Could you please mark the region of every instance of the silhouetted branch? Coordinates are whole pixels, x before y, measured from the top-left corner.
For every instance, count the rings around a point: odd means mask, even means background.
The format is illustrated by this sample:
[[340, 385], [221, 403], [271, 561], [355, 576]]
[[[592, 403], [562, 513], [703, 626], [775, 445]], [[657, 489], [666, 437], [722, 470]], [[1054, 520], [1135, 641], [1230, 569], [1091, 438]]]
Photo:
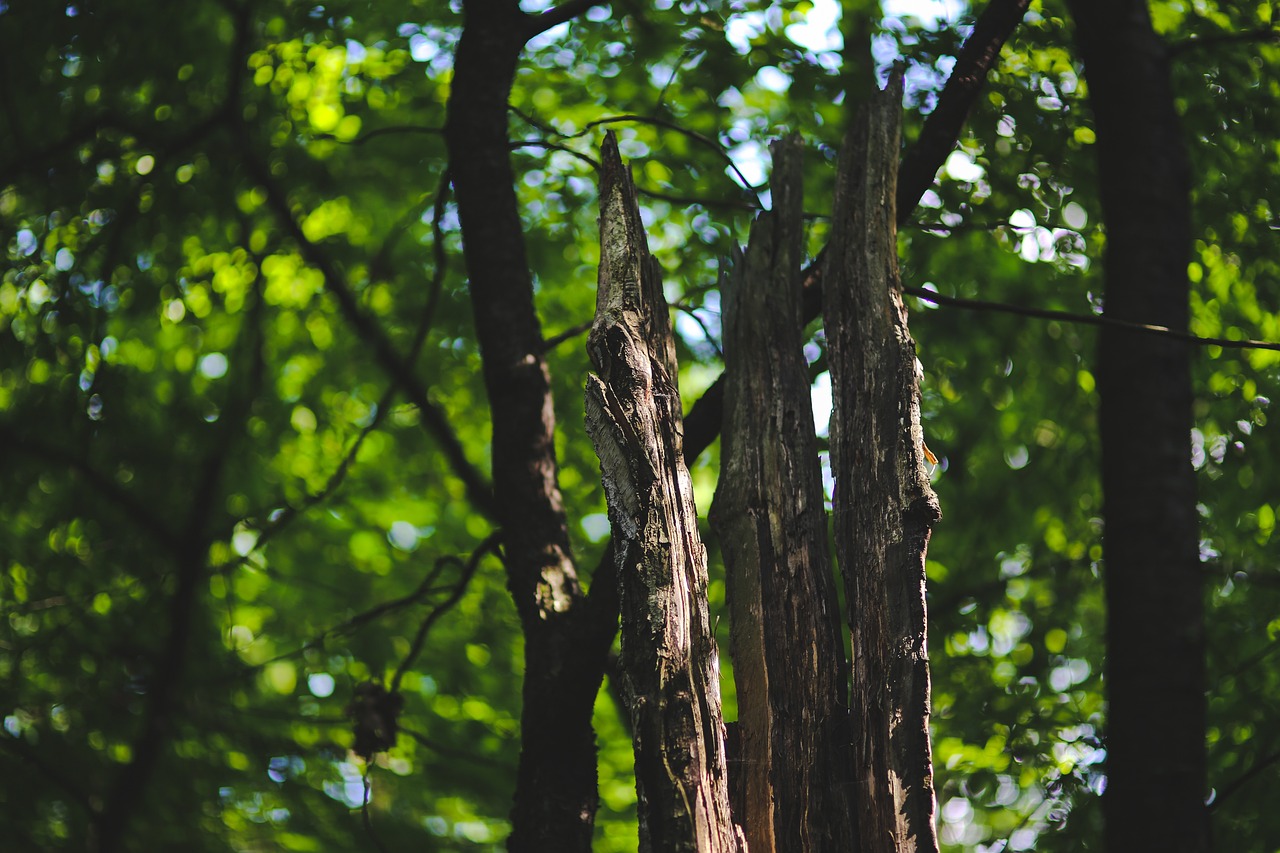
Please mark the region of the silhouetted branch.
[[1187, 39], [1172, 43], [1168, 47], [1169, 57], [1175, 57], [1188, 51], [1200, 48], [1206, 48], [1224, 45], [1266, 42], [1275, 42], [1280, 43], [1280, 29], [1273, 27], [1261, 27], [1251, 30], [1228, 33], [1222, 33], [1204, 36], [1194, 36]]
[[1236, 793], [1249, 782], [1266, 770], [1280, 762], [1280, 751], [1275, 751], [1255, 761], [1249, 769], [1217, 791], [1217, 795], [1207, 807], [1210, 811], [1217, 809], [1228, 797]]
[[56, 785], [87, 813], [93, 813], [92, 801], [86, 792], [71, 778], [66, 775], [56, 767], [44, 761], [35, 750], [20, 737], [16, 736], [5, 730], [0, 742], [4, 748], [34, 768]]
[[569, 21], [596, 6], [604, 4], [604, 0], [567, 0], [558, 6], [534, 16], [530, 16], [527, 20], [524, 28], [526, 41], [562, 23]]
[[960, 51], [952, 72], [939, 96], [936, 108], [928, 117], [920, 135], [901, 163], [898, 179], [897, 198], [899, 222], [915, 208], [922, 195], [932, 184], [937, 171], [945, 162], [990, 71], [998, 60], [1001, 48], [1024, 16], [1031, 0], [990, 0], [975, 24], [973, 32]]
[[143, 503], [108, 476], [95, 468], [85, 459], [80, 458], [61, 448], [53, 447], [19, 433], [7, 424], [0, 423], [0, 441], [12, 451], [34, 455], [56, 465], [68, 468], [77, 474], [115, 510], [152, 536], [167, 549], [175, 548], [179, 538], [177, 532], [171, 529]]
[[435, 607], [423, 620], [407, 654], [390, 680], [388, 692], [396, 693], [404, 675], [415, 662], [423, 647], [430, 628], [447, 612], [461, 600], [483, 557], [488, 553], [494, 552], [501, 540], [501, 532], [496, 532], [479, 544], [466, 563], [448, 598]]
[[[646, 124], [674, 131], [712, 150], [721, 157], [742, 183], [743, 188], [753, 193], [758, 193], [764, 187], [752, 184], [739, 169], [727, 150], [718, 140], [687, 128], [674, 121], [657, 117], [628, 114], [609, 116], [589, 122], [575, 133], [565, 134], [509, 104], [508, 109], [533, 126], [545, 133], [558, 136], [564, 139], [573, 139], [582, 137], [599, 127], [620, 123]], [[595, 168], [599, 170], [599, 164], [595, 163]], [[761, 207], [757, 201], [756, 210]]]
[[417, 407], [428, 429], [443, 452], [452, 470], [464, 483], [469, 498], [479, 511], [492, 518], [495, 512], [491, 486], [468, 458], [446, 414], [429, 398], [426, 387], [414, 372], [411, 363], [401, 358], [382, 329], [362, 309], [354, 292], [337, 265], [321, 247], [306, 236], [285, 194], [262, 161], [246, 150], [245, 159], [253, 178], [265, 189], [268, 204], [281, 224], [297, 244], [306, 262], [321, 272], [328, 290], [334, 297], [348, 323], [371, 349], [375, 360], [400, 389], [407, 399]]
[[589, 330], [592, 322], [588, 321], [574, 326], [545, 340], [543, 346], [543, 352], [548, 351], [568, 340], [578, 337]]
[[1280, 343], [1256, 340], [1241, 340], [1216, 337], [1203, 337], [1157, 325], [1126, 321], [1104, 314], [1084, 314], [948, 296], [931, 291], [910, 287], [902, 289], [904, 293], [932, 303], [970, 310], [996, 312], [1065, 322], [1080, 325], [1105, 326], [1154, 335], [1202, 346], [1210, 345], [1234, 349], [1252, 349], [1280, 351]]

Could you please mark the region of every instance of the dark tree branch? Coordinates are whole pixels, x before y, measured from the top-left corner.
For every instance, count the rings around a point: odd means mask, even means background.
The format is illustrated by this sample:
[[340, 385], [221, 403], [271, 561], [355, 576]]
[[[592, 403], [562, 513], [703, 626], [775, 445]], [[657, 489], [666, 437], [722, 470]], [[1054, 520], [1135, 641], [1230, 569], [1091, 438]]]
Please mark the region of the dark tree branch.
[[1280, 29], [1273, 27], [1262, 27], [1251, 30], [1194, 37], [1172, 43], [1168, 47], [1168, 53], [1171, 58], [1192, 50], [1227, 45], [1255, 43], [1280, 42]]
[[[263, 303], [260, 274], [255, 287], [257, 295], [241, 333], [249, 338], [251, 351], [244, 377], [234, 376], [228, 385], [233, 395], [217, 422], [208, 453], [203, 458], [182, 531], [173, 550], [176, 581], [169, 603], [167, 634], [154, 662], [154, 676], [148, 687], [142, 723], [132, 745], [132, 760], [121, 768], [111, 786], [101, 813], [93, 826], [93, 849], [98, 853], [117, 850], [123, 846], [134, 814], [142, 803], [163, 752], [172, 738], [180, 703], [180, 687], [188, 667], [191, 646], [199, 614], [199, 593], [206, 574], [206, 557], [210, 543], [222, 533], [212, 523], [222, 478], [238, 437], [242, 436], [251, 407], [261, 392], [265, 371], [265, 356], [263, 350]], [[242, 38], [247, 38], [248, 14], [241, 19]]]
[[544, 352], [552, 349], [564, 342], [580, 336], [589, 330], [591, 326], [590, 321], [578, 324], [564, 331], [544, 340], [543, 347]]
[[897, 197], [899, 224], [914, 209], [948, 156], [986, 79], [987, 74], [996, 64], [1002, 47], [1025, 14], [1031, 0], [990, 0], [975, 25], [973, 32], [960, 51], [956, 64], [938, 100], [937, 106], [927, 119], [919, 137], [900, 165]]
[[[475, 549], [466, 563], [462, 565], [459, 577], [453, 585], [450, 594], [446, 599], [431, 610], [421, 623], [408, 652], [390, 680], [388, 690], [392, 693], [396, 693], [406, 672], [413, 666], [423, 647], [430, 628], [447, 612], [461, 600], [479, 566], [481, 559], [487, 554], [495, 551], [501, 539], [501, 534], [493, 533]], [[446, 563], [440, 562], [437, 567], [442, 567]]]
[[535, 16], [528, 17], [524, 25], [524, 37], [526, 41], [562, 23], [572, 20], [595, 6], [604, 5], [605, 0], [566, 0], [559, 5]]
[[56, 465], [69, 468], [83, 479], [112, 508], [155, 539], [157, 543], [167, 549], [175, 548], [179, 538], [178, 532], [169, 528], [150, 508], [108, 476], [92, 466], [88, 460], [80, 458], [60, 448], [49, 446], [37, 440], [20, 434], [11, 425], [0, 423], [0, 438], [5, 446], [22, 453], [29, 453]]
[[1251, 349], [1280, 351], [1280, 343], [1247, 339], [1232, 339], [1217, 337], [1204, 337], [1158, 325], [1127, 321], [1108, 314], [1086, 314], [946, 296], [935, 292], [917, 288], [903, 288], [904, 293], [934, 304], [956, 307], [968, 310], [994, 312], [1059, 321], [1080, 325], [1088, 325], [1127, 330], [1202, 346], [1216, 346], [1233, 349]]
[[298, 246], [306, 262], [321, 272], [328, 290], [333, 296], [348, 323], [372, 350], [375, 361], [399, 388], [407, 400], [418, 408], [428, 430], [432, 434], [454, 473], [465, 485], [468, 497], [475, 507], [492, 519], [495, 509], [491, 486], [468, 458], [444, 411], [430, 399], [425, 385], [415, 373], [411, 362], [402, 358], [384, 332], [360, 306], [356, 295], [337, 264], [324, 249], [306, 236], [283, 190], [272, 177], [264, 162], [250, 153], [245, 143], [245, 161], [253, 178], [264, 188], [268, 204], [279, 222]]
[[[647, 124], [676, 132], [714, 151], [734, 173], [748, 192], [757, 193], [764, 188], [753, 185], [738, 168], [727, 150], [718, 140], [687, 128], [677, 122], [657, 117], [629, 114], [609, 116], [589, 122], [578, 131], [570, 134], [564, 134], [547, 124], [509, 104], [508, 109], [532, 126], [546, 134], [558, 136], [566, 140], [580, 138], [586, 135], [596, 128], [619, 123]], [[759, 210], [760, 206], [758, 200], [753, 208]], [[599, 164], [595, 163], [595, 169], [599, 170]]]
[[6, 731], [0, 740], [4, 748], [35, 769], [57, 786], [88, 814], [93, 813], [93, 801], [74, 779], [68, 776], [55, 766], [44, 760], [36, 749], [29, 745], [20, 737]]
[[1280, 751], [1275, 751], [1256, 760], [1247, 770], [1217, 791], [1215, 799], [1207, 807], [1210, 812], [1219, 808], [1224, 801], [1266, 770], [1280, 762]]

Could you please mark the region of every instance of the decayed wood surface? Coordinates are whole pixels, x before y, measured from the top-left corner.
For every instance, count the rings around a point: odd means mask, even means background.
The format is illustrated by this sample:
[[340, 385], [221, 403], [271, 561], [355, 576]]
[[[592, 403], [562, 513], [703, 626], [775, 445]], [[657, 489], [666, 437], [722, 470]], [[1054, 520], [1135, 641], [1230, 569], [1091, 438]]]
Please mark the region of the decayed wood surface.
[[612, 133], [603, 144], [601, 179], [601, 254], [596, 315], [587, 346], [598, 375], [587, 378], [586, 427], [599, 455], [613, 533], [621, 597], [621, 667], [632, 706], [641, 851], [741, 851], [745, 845], [731, 818], [728, 799], [717, 656], [706, 603], [706, 553], [699, 537], [691, 483], [682, 455], [682, 412], [676, 381], [675, 349], [657, 264], [648, 251], [629, 170], [623, 166]]
[[853, 764], [847, 702], [848, 677], [841, 634], [841, 620], [827, 544], [827, 523], [801, 332], [802, 194], [802, 144], [796, 136], [773, 144], [772, 211], [761, 215], [753, 226], [745, 256], [738, 257], [721, 293], [726, 380], [720, 478], [711, 517], [725, 559], [738, 713], [739, 748], [731, 766], [743, 800], [734, 804], [752, 853], [779, 851], [850, 851], [855, 849], [852, 800]]
[[845, 584], [853, 646], [851, 703], [862, 853], [937, 851], [929, 732], [929, 682], [924, 590], [926, 543], [940, 512], [926, 473], [919, 416], [917, 364], [898, 279], [895, 214], [896, 172], [900, 145], [901, 83], [899, 78], [861, 110], [842, 151], [825, 276], [824, 313], [834, 399], [831, 427], [836, 549]]

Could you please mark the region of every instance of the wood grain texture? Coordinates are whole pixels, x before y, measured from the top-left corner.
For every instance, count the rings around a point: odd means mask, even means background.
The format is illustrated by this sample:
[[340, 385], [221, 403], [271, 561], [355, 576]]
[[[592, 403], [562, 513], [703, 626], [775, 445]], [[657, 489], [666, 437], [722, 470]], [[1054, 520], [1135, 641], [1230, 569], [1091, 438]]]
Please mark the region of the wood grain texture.
[[675, 349], [657, 264], [648, 251], [629, 170], [622, 165], [615, 139], [610, 134], [603, 145], [600, 196], [602, 245], [596, 316], [587, 346], [598, 374], [588, 377], [586, 396], [587, 430], [598, 452], [613, 531], [621, 610], [621, 665], [626, 694], [632, 698], [631, 716], [635, 749], [641, 851], [742, 851], [745, 843], [730, 814], [724, 750], [724, 729], [720, 702], [718, 655], [708, 615], [706, 553], [698, 533], [691, 480], [682, 455], [681, 403], [675, 380]]
[[841, 620], [827, 544], [827, 525], [806, 365], [802, 348], [802, 142], [794, 136], [773, 144], [772, 211], [757, 218], [745, 254], [738, 257], [722, 289], [726, 371], [720, 478], [711, 515], [726, 564], [740, 744], [730, 771], [742, 774], [743, 804], [738, 815], [752, 852], [854, 850], [852, 794], [853, 764], [847, 700], [848, 677], [840, 626]]
[[834, 404], [831, 426], [836, 552], [844, 578], [853, 649], [851, 701], [859, 810], [860, 848], [863, 853], [937, 851], [929, 731], [929, 684], [925, 600], [925, 557], [930, 531], [941, 514], [925, 470], [918, 398], [918, 368], [898, 278], [895, 197], [901, 114], [901, 82], [899, 77], [862, 109], [842, 149], [823, 295]]

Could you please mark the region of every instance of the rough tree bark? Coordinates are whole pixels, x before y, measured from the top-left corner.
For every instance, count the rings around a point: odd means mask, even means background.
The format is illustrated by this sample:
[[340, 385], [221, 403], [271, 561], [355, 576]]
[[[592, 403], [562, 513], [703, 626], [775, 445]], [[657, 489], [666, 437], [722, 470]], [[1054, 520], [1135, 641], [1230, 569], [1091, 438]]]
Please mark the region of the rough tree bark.
[[745, 256], [739, 257], [722, 289], [725, 366], [725, 394], [720, 477], [711, 514], [726, 564], [735, 681], [738, 695], [738, 748], [730, 768], [744, 797], [733, 805], [752, 853], [775, 851], [849, 851], [855, 849], [852, 801], [853, 762], [848, 703], [848, 673], [840, 631], [840, 618], [827, 542], [827, 523], [802, 339], [800, 266], [803, 258], [802, 142], [794, 136], [773, 145], [772, 212], [761, 215], [753, 226]]
[[[1104, 548], [1108, 636], [1107, 788], [1103, 798], [1107, 849], [1203, 852], [1210, 848], [1208, 813], [1206, 808], [1204, 592], [1199, 553], [1194, 472], [1191, 463], [1192, 391], [1187, 344], [1104, 326], [1099, 351], [1100, 422], [1105, 529]], [[1173, 96], [1167, 50], [1153, 32], [1145, 0], [1074, 0], [1071, 5], [1097, 129], [1100, 189], [1107, 237], [1104, 261], [1106, 316], [1185, 331], [1188, 324], [1188, 264], [1191, 241], [1188, 162]]]
[[698, 535], [691, 480], [682, 457], [682, 424], [673, 339], [657, 261], [649, 254], [629, 170], [622, 165], [615, 140], [610, 134], [603, 145], [601, 177], [601, 255], [596, 315], [587, 346], [599, 376], [588, 376], [586, 399], [587, 430], [599, 455], [612, 528], [621, 601], [621, 669], [632, 707], [641, 851], [718, 853], [743, 850], [742, 838], [730, 815], [719, 688], [718, 656], [706, 604], [706, 553]]
[[844, 579], [852, 636], [852, 709], [860, 850], [864, 853], [937, 850], [929, 730], [929, 680], [924, 590], [926, 543], [941, 512], [925, 471], [918, 394], [918, 368], [898, 279], [895, 203], [901, 114], [901, 80], [897, 77], [862, 109], [845, 143], [839, 168], [831, 238], [826, 255], [824, 313], [834, 401], [831, 429], [836, 550]]

